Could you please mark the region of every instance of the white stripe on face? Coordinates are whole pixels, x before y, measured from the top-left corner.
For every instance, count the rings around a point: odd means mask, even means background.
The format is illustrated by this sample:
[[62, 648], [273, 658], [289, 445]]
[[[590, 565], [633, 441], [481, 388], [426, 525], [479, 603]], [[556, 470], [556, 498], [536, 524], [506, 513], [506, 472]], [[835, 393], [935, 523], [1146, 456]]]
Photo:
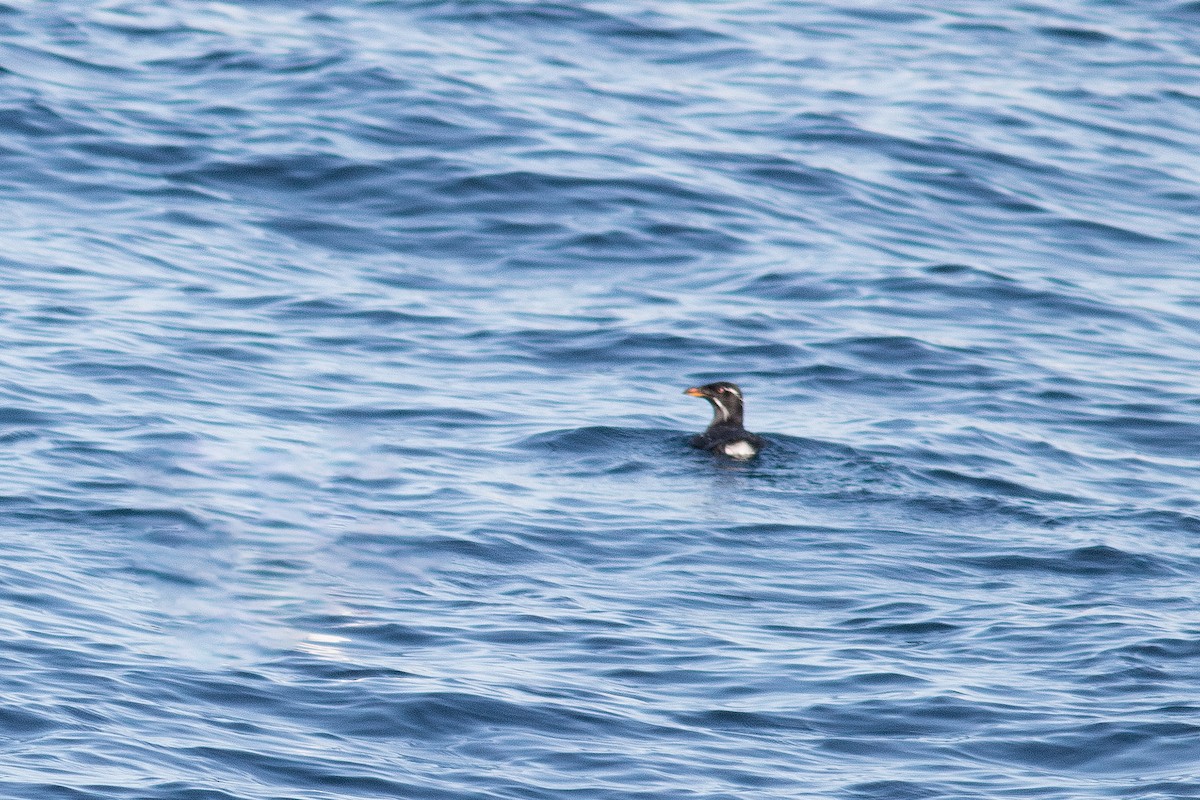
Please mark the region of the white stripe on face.
[[715, 405], [720, 408], [722, 421], [730, 419], [730, 415], [728, 410], [716, 396], [710, 396], [710, 398]]

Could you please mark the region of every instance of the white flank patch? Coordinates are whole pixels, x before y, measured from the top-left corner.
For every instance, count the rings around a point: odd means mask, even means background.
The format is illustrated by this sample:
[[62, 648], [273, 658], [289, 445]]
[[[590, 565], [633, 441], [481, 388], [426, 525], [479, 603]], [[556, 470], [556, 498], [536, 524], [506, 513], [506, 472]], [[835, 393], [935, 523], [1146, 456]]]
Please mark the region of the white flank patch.
[[753, 457], [757, 452], [753, 446], [747, 441], [741, 440], [724, 445], [724, 452], [726, 455], [736, 459], [745, 459]]

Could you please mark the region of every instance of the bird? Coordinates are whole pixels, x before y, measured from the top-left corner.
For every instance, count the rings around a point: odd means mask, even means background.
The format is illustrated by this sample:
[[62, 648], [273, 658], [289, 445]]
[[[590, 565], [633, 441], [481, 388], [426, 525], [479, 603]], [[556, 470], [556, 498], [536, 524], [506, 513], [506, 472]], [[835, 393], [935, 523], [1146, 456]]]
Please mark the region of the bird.
[[693, 447], [719, 453], [738, 460], [752, 459], [768, 443], [763, 438], [745, 430], [743, 426], [743, 398], [741, 389], [735, 384], [727, 381], [719, 381], [700, 386], [688, 388], [683, 393], [691, 396], [704, 398], [712, 404], [714, 412], [713, 420], [704, 433], [693, 436], [690, 442]]

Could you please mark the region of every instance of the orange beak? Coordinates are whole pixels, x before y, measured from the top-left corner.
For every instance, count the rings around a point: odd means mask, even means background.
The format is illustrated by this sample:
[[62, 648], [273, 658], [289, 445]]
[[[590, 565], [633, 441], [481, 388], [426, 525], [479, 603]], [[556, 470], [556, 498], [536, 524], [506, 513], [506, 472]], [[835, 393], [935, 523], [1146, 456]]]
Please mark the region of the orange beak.
[[684, 394], [697, 397], [704, 397], [704, 394], [699, 388], [693, 387], [685, 390]]

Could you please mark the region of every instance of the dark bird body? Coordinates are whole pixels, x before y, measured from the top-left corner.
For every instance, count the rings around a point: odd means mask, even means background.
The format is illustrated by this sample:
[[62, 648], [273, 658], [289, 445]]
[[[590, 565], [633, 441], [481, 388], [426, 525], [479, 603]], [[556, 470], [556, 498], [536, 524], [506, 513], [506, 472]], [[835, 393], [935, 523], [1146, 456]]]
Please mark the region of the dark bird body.
[[753, 458], [766, 444], [766, 440], [745, 430], [743, 426], [743, 400], [740, 388], [734, 384], [726, 381], [720, 381], [685, 390], [685, 394], [707, 399], [713, 407], [714, 418], [704, 433], [692, 437], [691, 446], [725, 455], [739, 460]]

